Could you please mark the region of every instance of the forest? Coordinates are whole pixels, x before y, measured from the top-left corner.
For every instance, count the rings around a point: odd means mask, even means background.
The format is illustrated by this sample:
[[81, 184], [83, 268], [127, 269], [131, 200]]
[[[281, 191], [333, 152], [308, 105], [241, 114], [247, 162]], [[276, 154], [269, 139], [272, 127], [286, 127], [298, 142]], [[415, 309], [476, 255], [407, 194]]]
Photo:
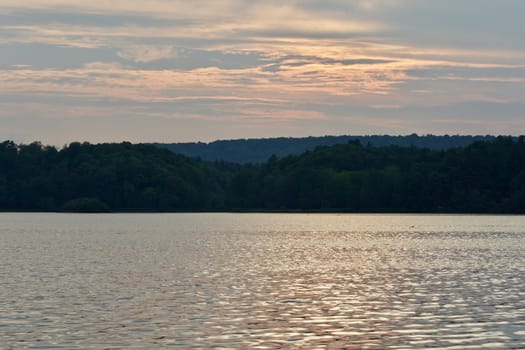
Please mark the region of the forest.
[[0, 143], [0, 211], [122, 212], [225, 211], [387, 212], [444, 213], [525, 213], [525, 138], [497, 137], [487, 141], [475, 141], [467, 146], [444, 149], [392, 146], [378, 147], [355, 140], [330, 146], [320, 146], [301, 154], [282, 157], [272, 156], [262, 164], [243, 164], [204, 161], [187, 157], [153, 145], [124, 143], [102, 144], [72, 143], [59, 149], [36, 142], [25, 145], [7, 141]]
[[245, 164], [261, 164], [267, 161], [270, 156], [284, 157], [290, 155], [298, 155], [319, 146], [331, 146], [357, 140], [364, 145], [370, 145], [378, 147], [394, 145], [396, 146], [425, 148], [440, 150], [458, 147], [464, 147], [477, 141], [491, 141], [496, 137], [489, 135], [482, 136], [462, 135], [422, 135], [413, 134], [396, 136], [390, 135], [378, 135], [356, 136], [349, 135], [335, 136], [325, 136], [294, 138], [288, 137], [226, 140], [220, 140], [207, 143], [201, 142], [175, 143], [153, 143], [155, 145], [189, 157], [210, 161], [224, 161]]

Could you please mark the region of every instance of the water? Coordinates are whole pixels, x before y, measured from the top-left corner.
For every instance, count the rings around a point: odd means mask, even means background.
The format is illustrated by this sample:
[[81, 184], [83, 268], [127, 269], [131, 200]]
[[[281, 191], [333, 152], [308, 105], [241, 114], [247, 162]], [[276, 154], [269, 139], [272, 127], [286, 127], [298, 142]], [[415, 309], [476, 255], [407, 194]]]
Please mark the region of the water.
[[82, 215], [49, 214], [0, 214], [0, 349], [141, 349], [145, 348], [262, 349], [525, 349], [525, 217], [372, 215], [202, 214]]

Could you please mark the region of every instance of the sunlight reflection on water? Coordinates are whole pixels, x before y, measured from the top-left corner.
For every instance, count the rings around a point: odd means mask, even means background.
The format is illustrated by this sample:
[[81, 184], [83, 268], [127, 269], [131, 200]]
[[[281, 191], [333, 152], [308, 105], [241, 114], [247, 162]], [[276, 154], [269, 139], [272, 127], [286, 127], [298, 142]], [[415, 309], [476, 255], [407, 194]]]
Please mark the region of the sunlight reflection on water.
[[0, 214], [0, 344], [7, 349], [29, 348], [103, 349], [158, 348], [351, 349], [465, 349], [525, 349], [525, 217], [372, 215], [186, 214], [103, 215]]

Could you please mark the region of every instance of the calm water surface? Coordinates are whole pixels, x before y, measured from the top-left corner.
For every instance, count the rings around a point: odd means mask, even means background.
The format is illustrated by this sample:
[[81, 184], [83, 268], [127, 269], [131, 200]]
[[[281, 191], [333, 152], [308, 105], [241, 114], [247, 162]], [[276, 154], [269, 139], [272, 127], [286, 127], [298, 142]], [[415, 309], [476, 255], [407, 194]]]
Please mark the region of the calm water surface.
[[256, 349], [525, 349], [525, 217], [372, 215], [201, 214], [86, 215], [47, 214], [0, 214], [0, 349], [141, 349], [145, 348]]

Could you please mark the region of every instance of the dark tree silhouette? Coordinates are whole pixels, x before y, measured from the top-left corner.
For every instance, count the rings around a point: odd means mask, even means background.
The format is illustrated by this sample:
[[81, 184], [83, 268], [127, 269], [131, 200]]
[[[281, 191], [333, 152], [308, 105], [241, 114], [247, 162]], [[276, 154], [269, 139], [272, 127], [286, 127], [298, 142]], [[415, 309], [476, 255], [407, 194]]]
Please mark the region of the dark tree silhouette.
[[192, 159], [151, 145], [126, 143], [106, 144], [73, 143], [59, 150], [36, 142], [26, 145], [18, 145], [10, 141], [0, 142], [0, 211], [121, 211], [242, 210], [375, 212], [484, 213], [525, 213], [525, 143], [523, 138], [498, 137], [488, 141], [477, 141], [467, 146], [437, 150], [425, 148], [393, 146], [377, 147], [355, 141], [331, 146], [319, 146], [302, 154], [283, 157], [273, 156], [261, 165], [244, 165], [222, 162], [214, 163]]

